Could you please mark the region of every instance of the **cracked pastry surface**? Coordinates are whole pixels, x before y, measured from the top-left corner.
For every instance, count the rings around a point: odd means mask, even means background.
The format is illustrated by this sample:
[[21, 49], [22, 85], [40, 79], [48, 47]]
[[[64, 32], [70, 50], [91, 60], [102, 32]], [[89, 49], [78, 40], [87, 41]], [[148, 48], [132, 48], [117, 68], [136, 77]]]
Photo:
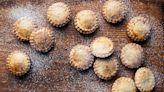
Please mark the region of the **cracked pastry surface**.
[[53, 33], [50, 29], [46, 28], [42, 28], [38, 30], [33, 32], [32, 33], [30, 37], [30, 43], [32, 47], [33, 48], [37, 50], [37, 51], [44, 52], [48, 52], [54, 45], [54, 38]]
[[116, 59], [110, 59], [112, 60], [106, 59], [96, 59], [93, 66], [95, 74], [100, 78], [105, 80], [109, 80], [110, 79], [114, 76], [115, 76], [116, 73], [118, 69], [117, 67], [118, 67]]
[[145, 67], [142, 67], [138, 69], [135, 74], [135, 83], [138, 89], [142, 92], [151, 92], [153, 89], [155, 85], [155, 78], [153, 73], [150, 69]]
[[137, 92], [137, 90], [134, 82], [131, 78], [125, 77], [121, 77], [119, 78], [113, 83], [112, 88], [112, 92]]
[[142, 16], [139, 16], [132, 18], [129, 22], [127, 26], [127, 33], [130, 38], [135, 41], [143, 41], [147, 39], [150, 35], [151, 29], [151, 25], [148, 19]]
[[134, 43], [131, 43], [127, 44], [122, 48], [121, 53], [121, 58], [120, 56], [122, 64], [129, 68], [138, 68], [142, 63], [144, 58], [144, 54], [143, 49], [140, 45]]
[[84, 45], [80, 45], [80, 44], [75, 46], [71, 49], [69, 57], [70, 58], [70, 62], [68, 63], [72, 64], [70, 65], [77, 69], [80, 70], [85, 70], [92, 66], [94, 60], [94, 56], [93, 56], [89, 47]]
[[48, 20], [53, 26], [60, 27], [64, 26], [69, 22], [71, 18], [71, 14], [70, 7], [66, 4], [62, 2], [59, 2], [55, 3], [50, 6], [49, 7], [47, 12], [47, 16]]
[[6, 65], [10, 72], [15, 75], [17, 76], [21, 76], [28, 72], [30, 68], [31, 63], [30, 60], [29, 56], [25, 53], [20, 51], [15, 51], [9, 54], [11, 55], [8, 55], [7, 60], [7, 64]]
[[90, 10], [83, 10], [79, 12], [78, 12], [75, 18], [75, 27], [77, 30], [78, 31], [81, 33], [85, 34], [89, 34], [94, 32], [98, 27], [98, 17], [96, 13]]
[[31, 19], [28, 17], [22, 17], [20, 18], [14, 23], [13, 30], [14, 33], [19, 40], [25, 41], [29, 41], [30, 36], [33, 30], [34, 31], [36, 27], [36, 26], [32, 20], [33, 19]]
[[92, 53], [93, 55], [100, 58], [104, 58], [109, 56], [113, 53], [114, 49], [114, 44], [111, 39], [107, 37], [101, 36], [102, 37], [98, 37], [94, 39], [91, 43], [91, 47]]
[[127, 8], [124, 2], [120, 0], [109, 0], [105, 2], [103, 6], [102, 13], [103, 16], [106, 21], [112, 23], [116, 23], [122, 21], [125, 17], [127, 13]]

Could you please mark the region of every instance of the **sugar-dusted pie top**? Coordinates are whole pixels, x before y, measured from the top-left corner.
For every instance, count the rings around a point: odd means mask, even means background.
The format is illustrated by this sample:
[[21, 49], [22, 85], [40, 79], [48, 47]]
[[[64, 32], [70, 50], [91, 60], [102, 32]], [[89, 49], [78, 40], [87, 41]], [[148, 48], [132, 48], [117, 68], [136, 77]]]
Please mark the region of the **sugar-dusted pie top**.
[[30, 68], [30, 63], [31, 65], [30, 60], [30, 59], [27, 54], [24, 53], [20, 51], [15, 51], [13, 52], [8, 56], [7, 61], [7, 66], [9, 70], [10, 71], [17, 76], [19, 76], [24, 75]]
[[101, 37], [95, 38], [95, 40], [93, 40], [91, 44], [91, 48], [93, 55], [96, 55], [94, 56], [98, 57], [102, 58], [107, 57], [113, 53], [114, 48], [114, 44], [110, 38], [104, 37], [103, 36]]
[[76, 29], [82, 33], [91, 33], [97, 29], [98, 27], [98, 23], [97, 14], [94, 12], [90, 10], [83, 10], [79, 12], [78, 12], [75, 19], [75, 25]]
[[122, 48], [121, 53], [121, 62], [126, 66], [129, 68], [137, 68], [142, 64], [144, 57], [144, 53], [142, 47], [139, 45], [134, 43], [130, 43], [126, 45]]
[[135, 74], [135, 81], [136, 85], [140, 91], [144, 92], [148, 92], [152, 91], [155, 85], [155, 78], [153, 73], [150, 69], [145, 67], [142, 67], [138, 69]]
[[36, 49], [37, 51], [46, 52], [50, 50], [52, 46], [53, 48], [54, 44], [54, 38], [53, 34], [51, 30], [47, 28], [42, 28], [38, 30], [34, 32], [33, 31], [30, 37], [30, 42], [32, 47]]
[[94, 60], [94, 56], [93, 56], [89, 47], [84, 45], [78, 45], [74, 46], [70, 52], [70, 64], [74, 67], [80, 70], [84, 70], [87, 69], [92, 66]]
[[150, 34], [151, 26], [149, 22], [149, 20], [142, 16], [138, 16], [133, 18], [132, 18], [128, 24], [128, 29], [127, 29], [129, 37], [130, 37], [135, 41], [143, 41], [147, 39]]
[[125, 77], [121, 77], [117, 79], [113, 84], [112, 88], [112, 92], [137, 92], [137, 90], [134, 82], [131, 78]]
[[107, 21], [112, 23], [116, 23], [120, 21], [125, 17], [127, 10], [126, 11], [126, 6], [122, 1], [116, 0], [109, 0], [105, 2], [103, 8], [102, 12], [104, 17]]
[[112, 77], [116, 74], [117, 70], [117, 66], [118, 68], [116, 59], [108, 60], [110, 59], [96, 59], [93, 68], [94, 66], [94, 70], [97, 76], [102, 79], [107, 80], [111, 79], [111, 77]]
[[31, 19], [28, 17], [21, 17], [21, 18], [17, 20], [14, 24], [13, 30], [15, 34], [18, 38], [19, 39], [24, 41], [28, 41], [33, 30], [34, 32], [35, 28], [35, 25], [32, 20], [33, 19]]
[[49, 7], [47, 13], [48, 21], [49, 19], [50, 23], [54, 24], [53, 25], [58, 27], [63, 26], [70, 20], [70, 7], [64, 3], [62, 2], [59, 2], [55, 3], [50, 6]]

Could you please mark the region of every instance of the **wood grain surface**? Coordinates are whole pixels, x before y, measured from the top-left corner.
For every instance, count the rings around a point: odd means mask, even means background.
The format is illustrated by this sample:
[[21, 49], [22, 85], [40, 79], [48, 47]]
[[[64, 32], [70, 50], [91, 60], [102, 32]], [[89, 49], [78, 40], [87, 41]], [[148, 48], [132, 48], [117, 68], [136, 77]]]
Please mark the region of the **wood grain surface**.
[[[126, 0], [129, 12], [124, 21], [120, 23], [114, 25], [106, 22], [101, 15], [102, 6], [105, 0], [4, 0], [0, 2], [0, 92], [111, 92], [111, 88], [114, 81], [118, 78], [122, 76], [126, 76], [134, 79], [134, 74], [137, 69], [129, 69], [123, 66], [120, 61], [120, 51], [122, 47], [128, 43], [133, 42], [129, 38], [126, 33], [126, 26], [128, 22], [131, 18], [140, 14], [144, 15], [149, 17], [152, 22], [152, 33], [150, 38], [146, 41], [139, 44], [144, 48], [145, 54], [145, 58], [143, 66], [147, 67], [151, 69], [155, 75], [156, 84], [154, 90], [151, 92], [164, 92], [164, 33], [162, 24], [164, 19], [164, 6], [162, 2], [149, 2], [149, 0]], [[117, 58], [119, 65], [119, 70], [116, 76], [112, 80], [106, 81], [99, 79], [94, 73], [92, 68], [85, 71], [78, 71], [70, 66], [69, 61], [69, 53], [72, 47], [78, 44], [85, 44], [89, 46], [93, 39], [100, 36], [106, 36], [112, 39], [115, 44], [115, 50], [112, 56], [107, 58]], [[38, 28], [44, 27], [48, 27], [53, 30], [55, 38], [56, 43], [54, 48], [49, 52], [44, 54], [38, 52], [31, 48], [30, 44], [27, 42], [22, 42], [16, 39], [15, 35], [12, 32], [13, 23], [19, 18], [24, 16], [31, 17], [38, 26]], [[58, 1], [62, 1], [66, 3], [71, 7], [72, 13], [72, 20], [65, 27], [61, 28], [56, 28], [50, 25], [46, 18], [46, 13], [48, 6]], [[26, 52], [30, 56], [32, 64], [30, 71], [25, 75], [21, 77], [16, 77], [7, 70], [5, 65], [8, 54], [15, 50], [20, 50]], [[82, 35], [77, 32], [74, 26], [74, 18], [77, 12], [85, 9], [89, 9], [94, 11], [98, 13], [99, 17], [99, 29], [94, 33], [90, 35]]]

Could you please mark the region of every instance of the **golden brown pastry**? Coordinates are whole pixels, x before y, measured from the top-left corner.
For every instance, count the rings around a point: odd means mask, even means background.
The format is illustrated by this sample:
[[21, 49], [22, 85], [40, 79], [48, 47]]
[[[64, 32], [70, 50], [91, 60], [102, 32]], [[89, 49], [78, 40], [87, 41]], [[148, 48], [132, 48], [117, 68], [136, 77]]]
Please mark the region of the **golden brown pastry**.
[[25, 74], [25, 72], [26, 74], [28, 70], [29, 71], [31, 63], [30, 60], [29, 56], [25, 53], [20, 51], [15, 51], [11, 53], [7, 58], [7, 64], [6, 64], [8, 69], [9, 69], [10, 72], [17, 76], [21, 76]]
[[106, 21], [112, 23], [116, 23], [122, 21], [125, 17], [127, 13], [127, 9], [125, 3], [123, 1], [119, 0], [109, 0], [105, 2], [103, 6], [102, 13], [102, 14]]
[[32, 32], [33, 31], [34, 31], [36, 26], [32, 20], [33, 19], [31, 19], [28, 17], [21, 17], [21, 18], [17, 20], [14, 24], [13, 31], [19, 40], [25, 41], [29, 41], [30, 36]]
[[121, 77], [117, 79], [113, 84], [112, 88], [112, 92], [137, 92], [137, 90], [134, 82], [131, 78], [125, 77]]
[[122, 48], [121, 53], [121, 59], [122, 65], [123, 63], [126, 67], [131, 68], [138, 68], [142, 63], [144, 58], [144, 54], [143, 49], [140, 45], [134, 43], [130, 43], [126, 45]]
[[132, 18], [128, 24], [127, 27], [127, 33], [130, 38], [135, 41], [143, 41], [147, 39], [150, 35], [151, 29], [151, 24], [150, 24], [148, 19], [142, 16], [138, 16], [133, 18]]
[[95, 61], [93, 66], [95, 74], [100, 78], [105, 80], [109, 80], [110, 79], [114, 76], [115, 76], [115, 75], [117, 72], [118, 69], [117, 66], [118, 68], [117, 64], [117, 60], [115, 59], [110, 59], [112, 60], [106, 59], [96, 59], [96, 61]]
[[85, 34], [89, 34], [94, 32], [98, 27], [98, 18], [96, 17], [98, 17], [96, 13], [90, 10], [83, 10], [79, 12], [78, 12], [75, 18], [75, 27], [77, 30], [78, 31], [81, 33]]
[[85, 70], [92, 66], [94, 60], [94, 56], [93, 56], [89, 47], [84, 45], [78, 45], [74, 46], [70, 52], [69, 58], [70, 56], [70, 62], [68, 63], [72, 64], [70, 65], [77, 69], [80, 70]]
[[38, 51], [43, 52], [48, 52], [54, 45], [54, 38], [53, 33], [50, 29], [46, 28], [42, 28], [38, 30], [33, 32], [32, 33], [30, 37], [30, 43], [32, 47]]
[[110, 38], [104, 37], [103, 36], [101, 37], [95, 38], [95, 40], [93, 40], [91, 44], [91, 48], [93, 55], [100, 58], [104, 58], [109, 56], [113, 53], [114, 49], [114, 44]]
[[135, 76], [135, 82], [138, 89], [142, 92], [151, 92], [153, 89], [155, 85], [155, 78], [153, 73], [149, 68], [143, 67], [141, 68], [140, 68], [136, 71]]
[[71, 18], [71, 14], [70, 7], [66, 4], [62, 2], [58, 2], [56, 3], [55, 3], [50, 6], [49, 7], [47, 13], [47, 17], [49, 21], [52, 25], [57, 27], [61, 27], [65, 25], [69, 22]]

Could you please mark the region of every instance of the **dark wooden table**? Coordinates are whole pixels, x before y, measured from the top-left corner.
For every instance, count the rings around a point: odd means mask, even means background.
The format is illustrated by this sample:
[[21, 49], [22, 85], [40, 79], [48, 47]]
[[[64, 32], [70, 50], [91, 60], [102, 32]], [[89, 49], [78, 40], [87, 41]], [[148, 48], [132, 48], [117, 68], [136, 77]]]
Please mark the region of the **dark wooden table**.
[[[143, 66], [147, 67], [151, 69], [155, 75], [156, 85], [153, 92], [164, 92], [164, 34], [162, 22], [164, 19], [164, 8], [163, 1], [157, 0], [157, 2], [150, 0], [126, 0], [129, 4], [129, 11], [128, 15], [124, 21], [116, 25], [110, 24], [105, 21], [101, 15], [102, 6], [105, 0], [2, 0], [0, 3], [0, 92], [111, 92], [111, 87], [114, 81], [118, 78], [122, 76], [126, 76], [134, 79], [134, 76], [136, 69], [129, 69], [125, 67], [121, 64], [119, 59], [120, 53], [121, 48], [126, 44], [132, 42], [128, 37], [126, 33], [126, 26], [128, 22], [131, 18], [140, 14], [145, 14], [149, 16], [152, 21], [153, 26], [151, 37], [147, 41], [140, 43], [144, 49], [145, 53], [145, 60]], [[69, 53], [71, 49], [74, 45], [80, 44], [84, 44], [89, 45], [91, 41], [95, 38], [100, 36], [106, 36], [112, 39], [115, 44], [115, 52], [108, 58], [117, 58], [119, 65], [119, 70], [117, 74], [113, 79], [108, 81], [104, 81], [98, 78], [94, 73], [92, 68], [85, 71], [78, 71], [71, 67], [69, 63]], [[49, 52], [45, 54], [37, 52], [31, 48], [29, 42], [22, 42], [16, 39], [15, 35], [12, 32], [12, 28], [13, 24], [16, 20], [23, 16], [27, 16], [32, 18], [38, 26], [38, 28], [44, 27], [48, 27], [53, 30], [55, 38], [56, 44], [54, 48]], [[20, 50], [26, 52], [30, 56], [32, 64], [30, 71], [25, 75], [21, 77], [16, 77], [8, 72], [5, 66], [6, 62], [6, 58], [10, 52], [15, 50]], [[72, 19], [66, 27], [60, 28], [56, 28], [51, 25], [47, 22], [46, 15], [47, 8], [53, 3], [58, 1], [62, 1], [66, 3], [71, 7], [72, 11]], [[94, 33], [90, 35], [82, 35], [77, 32], [74, 27], [74, 18], [77, 12], [84, 9], [90, 9], [98, 13], [100, 22], [99, 23], [100, 25], [98, 30]]]

